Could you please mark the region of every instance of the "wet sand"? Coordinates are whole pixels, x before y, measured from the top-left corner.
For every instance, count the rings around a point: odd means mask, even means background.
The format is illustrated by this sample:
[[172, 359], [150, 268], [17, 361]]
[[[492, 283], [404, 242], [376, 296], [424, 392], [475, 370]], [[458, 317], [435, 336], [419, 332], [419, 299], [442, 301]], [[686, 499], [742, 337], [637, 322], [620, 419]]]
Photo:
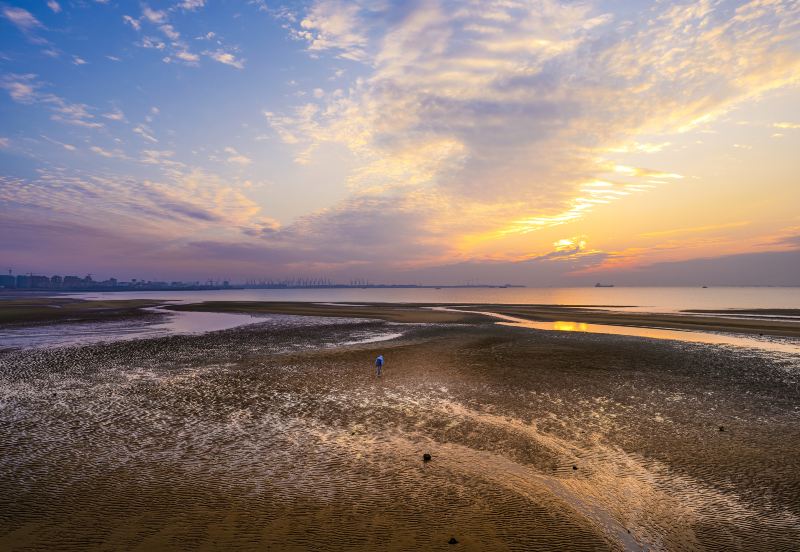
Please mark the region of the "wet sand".
[[[455, 310], [474, 311], [486, 311], [536, 321], [569, 321], [596, 324], [739, 333], [794, 337], [800, 337], [800, 321], [780, 319], [738, 318], [727, 316], [725, 312], [688, 311], [684, 314], [654, 313], [629, 313], [577, 306], [483, 304], [476, 305], [426, 304], [399, 304], [373, 303], [358, 306], [288, 302], [223, 302], [222, 301], [170, 306], [169, 309], [194, 311], [290, 314], [315, 316], [356, 317], [401, 322], [438, 322], [471, 323], [482, 321], [486, 318], [466, 312], [462, 314], [453, 312], [431, 311], [432, 307], [444, 307]], [[730, 311], [736, 315], [761, 313], [766, 316], [775, 310]], [[798, 311], [786, 309], [784, 313]]]
[[[636, 338], [532, 331], [480, 323], [404, 325], [401, 339], [342, 347], [355, 333], [385, 329], [386, 322], [375, 321], [300, 328], [266, 328], [256, 325], [216, 333], [67, 348], [0, 352], [0, 550], [185, 549], [592, 550], [796, 550], [800, 527], [800, 357]], [[380, 352], [388, 359], [381, 380], [373, 375], [372, 360]]]
[[61, 297], [42, 297], [37, 294], [23, 297], [16, 294], [7, 298], [0, 297], [0, 326], [5, 325], [45, 324], [61, 322], [94, 321], [112, 320], [127, 318], [155, 318], [156, 316], [142, 309], [156, 306], [164, 302], [149, 300], [85, 300]]
[[310, 316], [349, 317], [381, 320], [402, 323], [471, 323], [485, 321], [485, 317], [469, 313], [448, 312], [431, 310], [427, 304], [402, 304], [374, 303], [357, 305], [329, 303], [281, 302], [209, 301], [206, 302], [168, 306], [168, 310], [204, 312], [218, 312], [260, 314], [280, 314]]

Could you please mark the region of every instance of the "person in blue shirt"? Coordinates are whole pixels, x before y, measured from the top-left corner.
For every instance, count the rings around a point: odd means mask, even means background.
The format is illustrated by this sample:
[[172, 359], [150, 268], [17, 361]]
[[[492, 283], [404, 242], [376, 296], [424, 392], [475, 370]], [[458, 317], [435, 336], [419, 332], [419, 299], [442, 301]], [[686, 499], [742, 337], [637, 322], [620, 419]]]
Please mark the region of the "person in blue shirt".
[[383, 355], [379, 355], [376, 359], [375, 363], [376, 369], [376, 376], [381, 377], [382, 367], [383, 366], [385, 361], [384, 360]]

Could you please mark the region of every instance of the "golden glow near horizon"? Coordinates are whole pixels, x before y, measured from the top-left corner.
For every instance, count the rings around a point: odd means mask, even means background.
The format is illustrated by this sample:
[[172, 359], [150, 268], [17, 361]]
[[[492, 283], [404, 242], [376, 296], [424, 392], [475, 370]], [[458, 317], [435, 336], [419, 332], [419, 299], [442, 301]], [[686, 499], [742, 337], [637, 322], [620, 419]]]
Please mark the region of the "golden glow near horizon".
[[[105, 60], [74, 61], [76, 70], [102, 81], [127, 63], [145, 87], [168, 90], [191, 80], [176, 102], [134, 107], [136, 97], [79, 97], [75, 86], [60, 93], [48, 78], [46, 67], [15, 66], [8, 59], [0, 83], [18, 122], [0, 135], [0, 153], [11, 159], [0, 179], [0, 200], [9, 225], [21, 225], [53, 254], [67, 250], [53, 228], [75, 229], [102, 259], [128, 260], [192, 273], [210, 264], [240, 275], [299, 273], [409, 275], [458, 263], [498, 268], [491, 279], [562, 278], [633, 270], [657, 264], [796, 250], [800, 247], [800, 117], [800, 4], [789, 0], [617, 3], [540, 0], [499, 2], [428, 0], [419, 3], [316, 0], [279, 13], [249, 5], [288, 58], [259, 58], [258, 29], [220, 10], [203, 18], [208, 6], [105, 7], [108, 17], [126, 29], [128, 59], [109, 51]], [[38, 56], [45, 43], [61, 57], [68, 48], [51, 45], [62, 14], [5, 7], [4, 20]], [[214, 96], [199, 85], [212, 77], [225, 83], [224, 96]], [[41, 123], [25, 119], [34, 107], [45, 115]], [[443, 279], [463, 279], [456, 269], [439, 273]], [[533, 267], [528, 273], [507, 268], [520, 262]], [[21, 247], [7, 254], [29, 259]]]

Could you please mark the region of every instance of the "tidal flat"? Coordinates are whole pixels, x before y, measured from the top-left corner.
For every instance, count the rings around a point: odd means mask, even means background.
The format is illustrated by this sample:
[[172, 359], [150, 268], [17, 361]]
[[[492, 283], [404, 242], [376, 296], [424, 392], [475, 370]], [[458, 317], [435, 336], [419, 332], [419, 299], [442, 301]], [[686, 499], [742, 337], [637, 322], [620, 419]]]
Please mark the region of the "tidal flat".
[[[617, 336], [534, 331], [458, 316], [400, 324], [376, 319], [282, 327], [258, 324], [217, 332], [67, 347], [0, 351], [0, 549], [7, 550], [215, 550], [311, 550], [381, 549], [394, 550], [796, 550], [800, 534], [800, 356], [747, 349]], [[390, 331], [403, 335], [387, 341], [346, 345], [356, 336]], [[387, 358], [382, 377], [376, 379], [372, 362], [379, 353]]]

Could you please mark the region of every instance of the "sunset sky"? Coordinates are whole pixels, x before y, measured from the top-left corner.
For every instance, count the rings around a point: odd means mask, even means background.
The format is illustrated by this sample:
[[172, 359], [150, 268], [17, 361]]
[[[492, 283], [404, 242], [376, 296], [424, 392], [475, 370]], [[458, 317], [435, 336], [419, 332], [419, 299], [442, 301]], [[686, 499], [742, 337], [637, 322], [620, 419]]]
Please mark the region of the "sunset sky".
[[154, 1], [88, 0], [0, 1], [0, 268], [23, 272], [95, 274], [99, 277], [178, 279], [326, 276], [343, 282], [355, 277], [390, 282], [580, 285], [600, 281], [621, 284], [800, 284], [800, 4], [795, 0], [656, 2], [630, 1], [340, 1], [292, 2], [213, 0]]

